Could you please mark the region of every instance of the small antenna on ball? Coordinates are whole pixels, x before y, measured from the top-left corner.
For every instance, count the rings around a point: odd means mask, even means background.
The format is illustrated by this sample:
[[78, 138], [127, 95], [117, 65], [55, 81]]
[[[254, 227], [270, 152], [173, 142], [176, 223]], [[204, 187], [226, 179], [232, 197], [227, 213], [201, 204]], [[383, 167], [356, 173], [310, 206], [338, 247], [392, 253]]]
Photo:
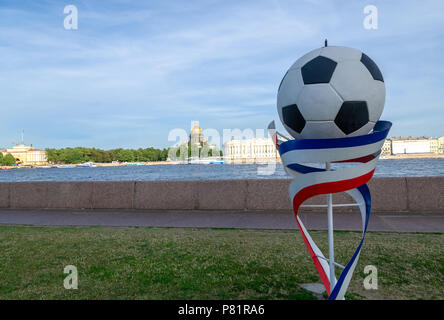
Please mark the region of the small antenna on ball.
[[329, 40], [325, 39], [324, 46], [327, 47], [328, 45], [328, 41]]

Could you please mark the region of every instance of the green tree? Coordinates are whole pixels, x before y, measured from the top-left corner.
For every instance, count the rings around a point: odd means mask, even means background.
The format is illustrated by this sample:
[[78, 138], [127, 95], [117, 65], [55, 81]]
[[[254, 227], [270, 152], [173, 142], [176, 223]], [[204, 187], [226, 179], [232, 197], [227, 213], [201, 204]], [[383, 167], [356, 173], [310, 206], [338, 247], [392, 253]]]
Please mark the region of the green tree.
[[119, 151], [117, 155], [117, 160], [121, 162], [130, 162], [134, 161], [134, 155], [132, 151], [128, 149], [123, 149]]
[[121, 148], [108, 150], [104, 150], [93, 148], [75, 147], [77, 148], [68, 148], [56, 149], [50, 148], [46, 149], [47, 160], [51, 163], [73, 163], [73, 164], [86, 162], [90, 161], [104, 163], [115, 161], [120, 161], [124, 162], [133, 161], [163, 161], [167, 159], [169, 149], [162, 149], [162, 150], [151, 147], [145, 149], [141, 148], [137, 149], [123, 149]]
[[79, 148], [68, 148], [65, 155], [66, 163], [78, 164], [79, 163], [85, 162], [84, 159], [84, 155], [81, 149]]
[[165, 161], [168, 157], [169, 150], [170, 148], [166, 149], [161, 150], [160, 154], [159, 155], [159, 160], [161, 161]]
[[12, 165], [16, 163], [16, 159], [9, 153], [5, 155], [2, 160], [2, 164], [5, 165]]

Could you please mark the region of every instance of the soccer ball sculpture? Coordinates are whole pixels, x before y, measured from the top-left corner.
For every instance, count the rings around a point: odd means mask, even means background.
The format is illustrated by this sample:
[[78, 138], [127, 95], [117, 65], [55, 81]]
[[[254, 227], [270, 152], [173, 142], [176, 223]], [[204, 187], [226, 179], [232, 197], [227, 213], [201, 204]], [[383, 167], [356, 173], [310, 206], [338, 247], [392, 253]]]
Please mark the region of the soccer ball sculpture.
[[288, 132], [295, 138], [311, 139], [326, 138], [339, 138], [347, 136], [357, 136], [369, 133], [381, 116], [385, 101], [385, 86], [383, 77], [377, 65], [367, 55], [360, 51], [352, 48], [335, 46], [329, 46], [314, 50], [301, 57], [292, 65], [283, 78], [279, 87], [277, 101], [277, 106], [280, 119]]
[[[284, 126], [294, 139], [285, 136], [276, 131], [274, 120], [269, 124], [268, 130], [280, 154], [285, 170], [293, 179], [289, 187], [289, 193], [298, 227], [330, 300], [343, 299], [358, 261], [371, 213], [371, 199], [370, 190], [366, 183], [372, 178], [383, 145], [392, 124], [388, 121], [379, 120], [385, 103], [385, 87], [382, 75], [376, 64], [366, 55], [359, 50], [343, 47], [325, 47], [309, 52], [292, 65], [283, 78], [278, 90], [277, 105], [279, 116]], [[336, 263], [334, 257], [333, 224], [333, 206], [332, 193], [346, 192], [355, 200], [355, 204], [340, 204], [344, 205], [356, 205], [361, 213], [362, 227], [362, 237], [352, 257], [345, 266]], [[306, 199], [323, 194], [327, 195], [328, 236], [329, 254], [327, 259], [311, 237], [300, 218], [299, 210]], [[345, 168], [336, 167], [331, 170], [331, 164], [346, 162], [353, 165]], [[314, 163], [325, 163], [325, 169], [311, 166]], [[336, 280], [335, 266], [343, 269]]]

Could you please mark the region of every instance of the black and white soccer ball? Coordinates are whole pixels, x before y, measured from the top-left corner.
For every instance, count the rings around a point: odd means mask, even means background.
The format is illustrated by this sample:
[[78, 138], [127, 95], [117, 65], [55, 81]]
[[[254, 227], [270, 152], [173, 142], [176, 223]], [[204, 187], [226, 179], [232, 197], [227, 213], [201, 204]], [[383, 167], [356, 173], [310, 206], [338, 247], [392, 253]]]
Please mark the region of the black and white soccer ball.
[[296, 61], [287, 72], [282, 80], [278, 90], [277, 105], [279, 116], [286, 130], [295, 138], [313, 139], [320, 138], [335, 138], [362, 135], [369, 133], [381, 116], [385, 101], [385, 86], [383, 77], [377, 65], [366, 55], [358, 50], [346, 47], [328, 46], [311, 51]]

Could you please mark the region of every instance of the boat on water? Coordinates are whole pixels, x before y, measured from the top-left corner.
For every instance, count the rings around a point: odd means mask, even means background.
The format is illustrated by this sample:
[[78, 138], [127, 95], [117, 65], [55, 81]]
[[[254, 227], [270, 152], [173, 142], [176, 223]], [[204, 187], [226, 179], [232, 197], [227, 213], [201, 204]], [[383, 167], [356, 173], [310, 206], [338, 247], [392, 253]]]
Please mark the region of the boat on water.
[[61, 165], [57, 166], [57, 168], [75, 168], [75, 166], [71, 165]]
[[209, 164], [224, 164], [224, 161], [222, 160], [217, 160], [213, 161], [210, 161]]
[[31, 169], [35, 167], [31, 165], [30, 165], [21, 165], [16, 168], [21, 169]]
[[92, 162], [88, 162], [81, 164], [77, 164], [77, 167], [97, 167], [95, 166], [97, 165]]
[[139, 163], [129, 163], [131, 164], [126, 164], [126, 166], [145, 166], [145, 164]]
[[190, 158], [188, 161], [189, 164], [224, 164], [224, 160], [220, 158], [214, 157], [216, 158], [203, 158], [199, 159]]

